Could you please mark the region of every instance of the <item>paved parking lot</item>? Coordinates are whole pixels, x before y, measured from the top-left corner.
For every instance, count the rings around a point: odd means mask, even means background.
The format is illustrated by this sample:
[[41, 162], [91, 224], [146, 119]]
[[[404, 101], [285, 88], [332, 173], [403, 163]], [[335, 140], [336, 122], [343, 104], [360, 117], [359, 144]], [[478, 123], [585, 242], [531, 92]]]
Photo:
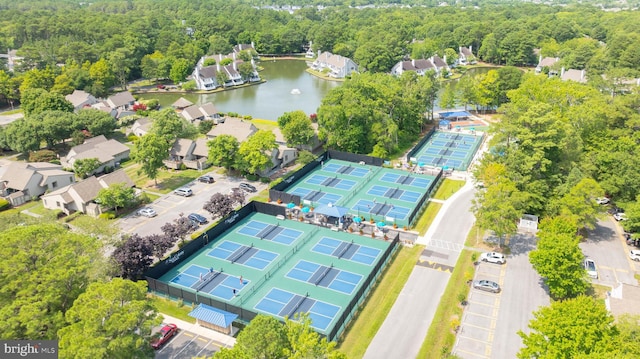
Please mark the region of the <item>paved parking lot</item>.
[[[502, 292], [498, 293], [491, 293], [471, 288], [468, 297], [468, 303], [464, 311], [454, 350], [454, 353], [464, 358], [491, 358], [492, 349], [498, 317]], [[476, 274], [474, 280], [484, 279], [493, 281], [498, 283], [502, 288], [504, 284], [504, 279], [507, 265], [500, 265], [480, 262], [476, 270]]]
[[155, 359], [162, 359], [187, 358], [199, 357], [208, 358], [221, 349], [221, 344], [215, 342], [211, 339], [186, 330], [180, 330], [177, 335], [173, 338], [164, 346], [156, 352]]
[[[138, 215], [137, 211], [119, 220], [119, 225], [123, 233], [137, 233], [141, 236], [161, 233], [161, 228], [165, 223], [173, 221], [181, 212], [186, 216], [192, 213], [197, 213], [202, 215], [210, 221], [212, 220], [211, 215], [201, 207], [207, 202], [214, 193], [218, 193], [228, 194], [231, 189], [239, 186], [240, 182], [245, 182], [250, 183], [258, 189], [258, 193], [267, 187], [267, 184], [251, 181], [241, 178], [227, 177], [212, 173], [202, 173], [209, 174], [215, 178], [215, 183], [209, 184], [195, 181], [183, 186], [192, 189], [193, 195], [189, 197], [184, 197], [171, 193], [164, 195], [148, 206], [154, 209], [159, 214], [153, 218], [149, 218]], [[247, 193], [247, 201], [256, 194], [252, 193]]]

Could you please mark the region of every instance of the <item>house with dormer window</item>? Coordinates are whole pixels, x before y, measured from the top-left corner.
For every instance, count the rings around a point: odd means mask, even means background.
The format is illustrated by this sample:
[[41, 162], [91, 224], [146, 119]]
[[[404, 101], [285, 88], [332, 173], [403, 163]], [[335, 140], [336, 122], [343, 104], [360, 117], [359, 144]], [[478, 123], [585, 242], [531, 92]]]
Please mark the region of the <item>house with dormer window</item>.
[[341, 79], [347, 77], [353, 73], [358, 71], [358, 66], [354, 61], [349, 58], [327, 52], [320, 52], [319, 50], [316, 60], [311, 64], [311, 68], [316, 71], [322, 72], [326, 71], [329, 77], [337, 78]]

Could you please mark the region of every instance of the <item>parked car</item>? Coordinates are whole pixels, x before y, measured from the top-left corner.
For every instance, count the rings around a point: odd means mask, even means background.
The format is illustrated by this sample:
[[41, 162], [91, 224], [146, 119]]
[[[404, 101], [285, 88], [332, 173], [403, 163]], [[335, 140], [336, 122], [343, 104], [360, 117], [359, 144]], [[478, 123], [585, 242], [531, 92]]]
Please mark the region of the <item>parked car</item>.
[[200, 225], [202, 224], [206, 224], [208, 221], [205, 217], [199, 214], [195, 213], [192, 213], [188, 215], [188, 219]]
[[192, 195], [193, 193], [193, 191], [191, 189], [183, 187], [177, 189], [173, 192], [177, 195], [188, 197]]
[[624, 212], [624, 210], [614, 205], [613, 205], [606, 211], [610, 214], [615, 215], [613, 214]]
[[620, 212], [613, 214], [614, 219], [618, 221], [628, 220], [627, 219], [626, 214], [623, 212]]
[[501, 289], [498, 283], [492, 281], [486, 280], [477, 280], [473, 282], [473, 288], [481, 290], [496, 293], [500, 292]]
[[610, 203], [610, 202], [609, 198], [603, 197], [599, 197], [601, 198], [596, 198], [596, 202], [601, 205], [605, 205]]
[[592, 278], [597, 279], [598, 277], [597, 267], [594, 261], [590, 259], [585, 259], [584, 264], [585, 269], [587, 272], [588, 276]]
[[173, 324], [167, 324], [162, 327], [159, 333], [153, 336], [151, 343], [152, 349], [159, 349], [175, 335], [178, 331], [177, 325]]
[[482, 253], [480, 257], [481, 261], [493, 263], [502, 264], [506, 263], [506, 259], [504, 255], [504, 254], [499, 253], [495, 252], [489, 252], [485, 253]]
[[244, 190], [248, 192], [254, 193], [258, 191], [257, 190], [253, 185], [246, 183], [240, 183], [239, 187]]
[[209, 175], [205, 175], [198, 178], [198, 181], [204, 183], [214, 183], [215, 181], [213, 177]]
[[630, 250], [630, 259], [640, 262], [640, 250]]
[[142, 216], [151, 218], [157, 216], [157, 212], [152, 208], [150, 207], [146, 207], [141, 209], [138, 211], [138, 214]]

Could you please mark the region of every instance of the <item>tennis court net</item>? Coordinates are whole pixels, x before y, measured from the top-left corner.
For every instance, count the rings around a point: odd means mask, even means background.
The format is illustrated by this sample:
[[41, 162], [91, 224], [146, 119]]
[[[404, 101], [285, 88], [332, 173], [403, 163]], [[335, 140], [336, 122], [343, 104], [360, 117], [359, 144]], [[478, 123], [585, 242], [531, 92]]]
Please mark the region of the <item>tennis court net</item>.
[[272, 226], [272, 228], [271, 228], [264, 234], [260, 237], [260, 239], [264, 239], [265, 238], [281, 225], [277, 224], [276, 226]]
[[239, 259], [247, 253], [250, 249], [254, 247], [253, 242], [250, 247], [247, 247], [245, 248], [240, 252], [229, 259], [232, 264], [239, 260]]
[[215, 271], [207, 273], [201, 281], [201, 282], [197, 287], [197, 289], [198, 291], [205, 287], [205, 286], [211, 282], [218, 276], [222, 273], [221, 272]]
[[331, 266], [326, 268], [325, 270], [319, 277], [315, 282], [314, 284], [317, 286], [326, 276], [331, 270], [333, 268], [333, 264], [331, 264]]
[[353, 239], [352, 242], [347, 244], [345, 247], [338, 256], [338, 259], [341, 259], [347, 252], [350, 249], [354, 242], [353, 243]]

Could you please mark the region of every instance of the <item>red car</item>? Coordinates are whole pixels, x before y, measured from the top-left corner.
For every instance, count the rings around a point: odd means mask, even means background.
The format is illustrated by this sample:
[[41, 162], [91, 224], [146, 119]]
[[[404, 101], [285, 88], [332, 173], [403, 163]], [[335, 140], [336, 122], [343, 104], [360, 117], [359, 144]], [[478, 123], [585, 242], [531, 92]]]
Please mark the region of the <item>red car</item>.
[[171, 338], [178, 332], [178, 327], [174, 324], [168, 324], [163, 326], [159, 333], [153, 337], [151, 344], [152, 348], [157, 350], [161, 347]]

